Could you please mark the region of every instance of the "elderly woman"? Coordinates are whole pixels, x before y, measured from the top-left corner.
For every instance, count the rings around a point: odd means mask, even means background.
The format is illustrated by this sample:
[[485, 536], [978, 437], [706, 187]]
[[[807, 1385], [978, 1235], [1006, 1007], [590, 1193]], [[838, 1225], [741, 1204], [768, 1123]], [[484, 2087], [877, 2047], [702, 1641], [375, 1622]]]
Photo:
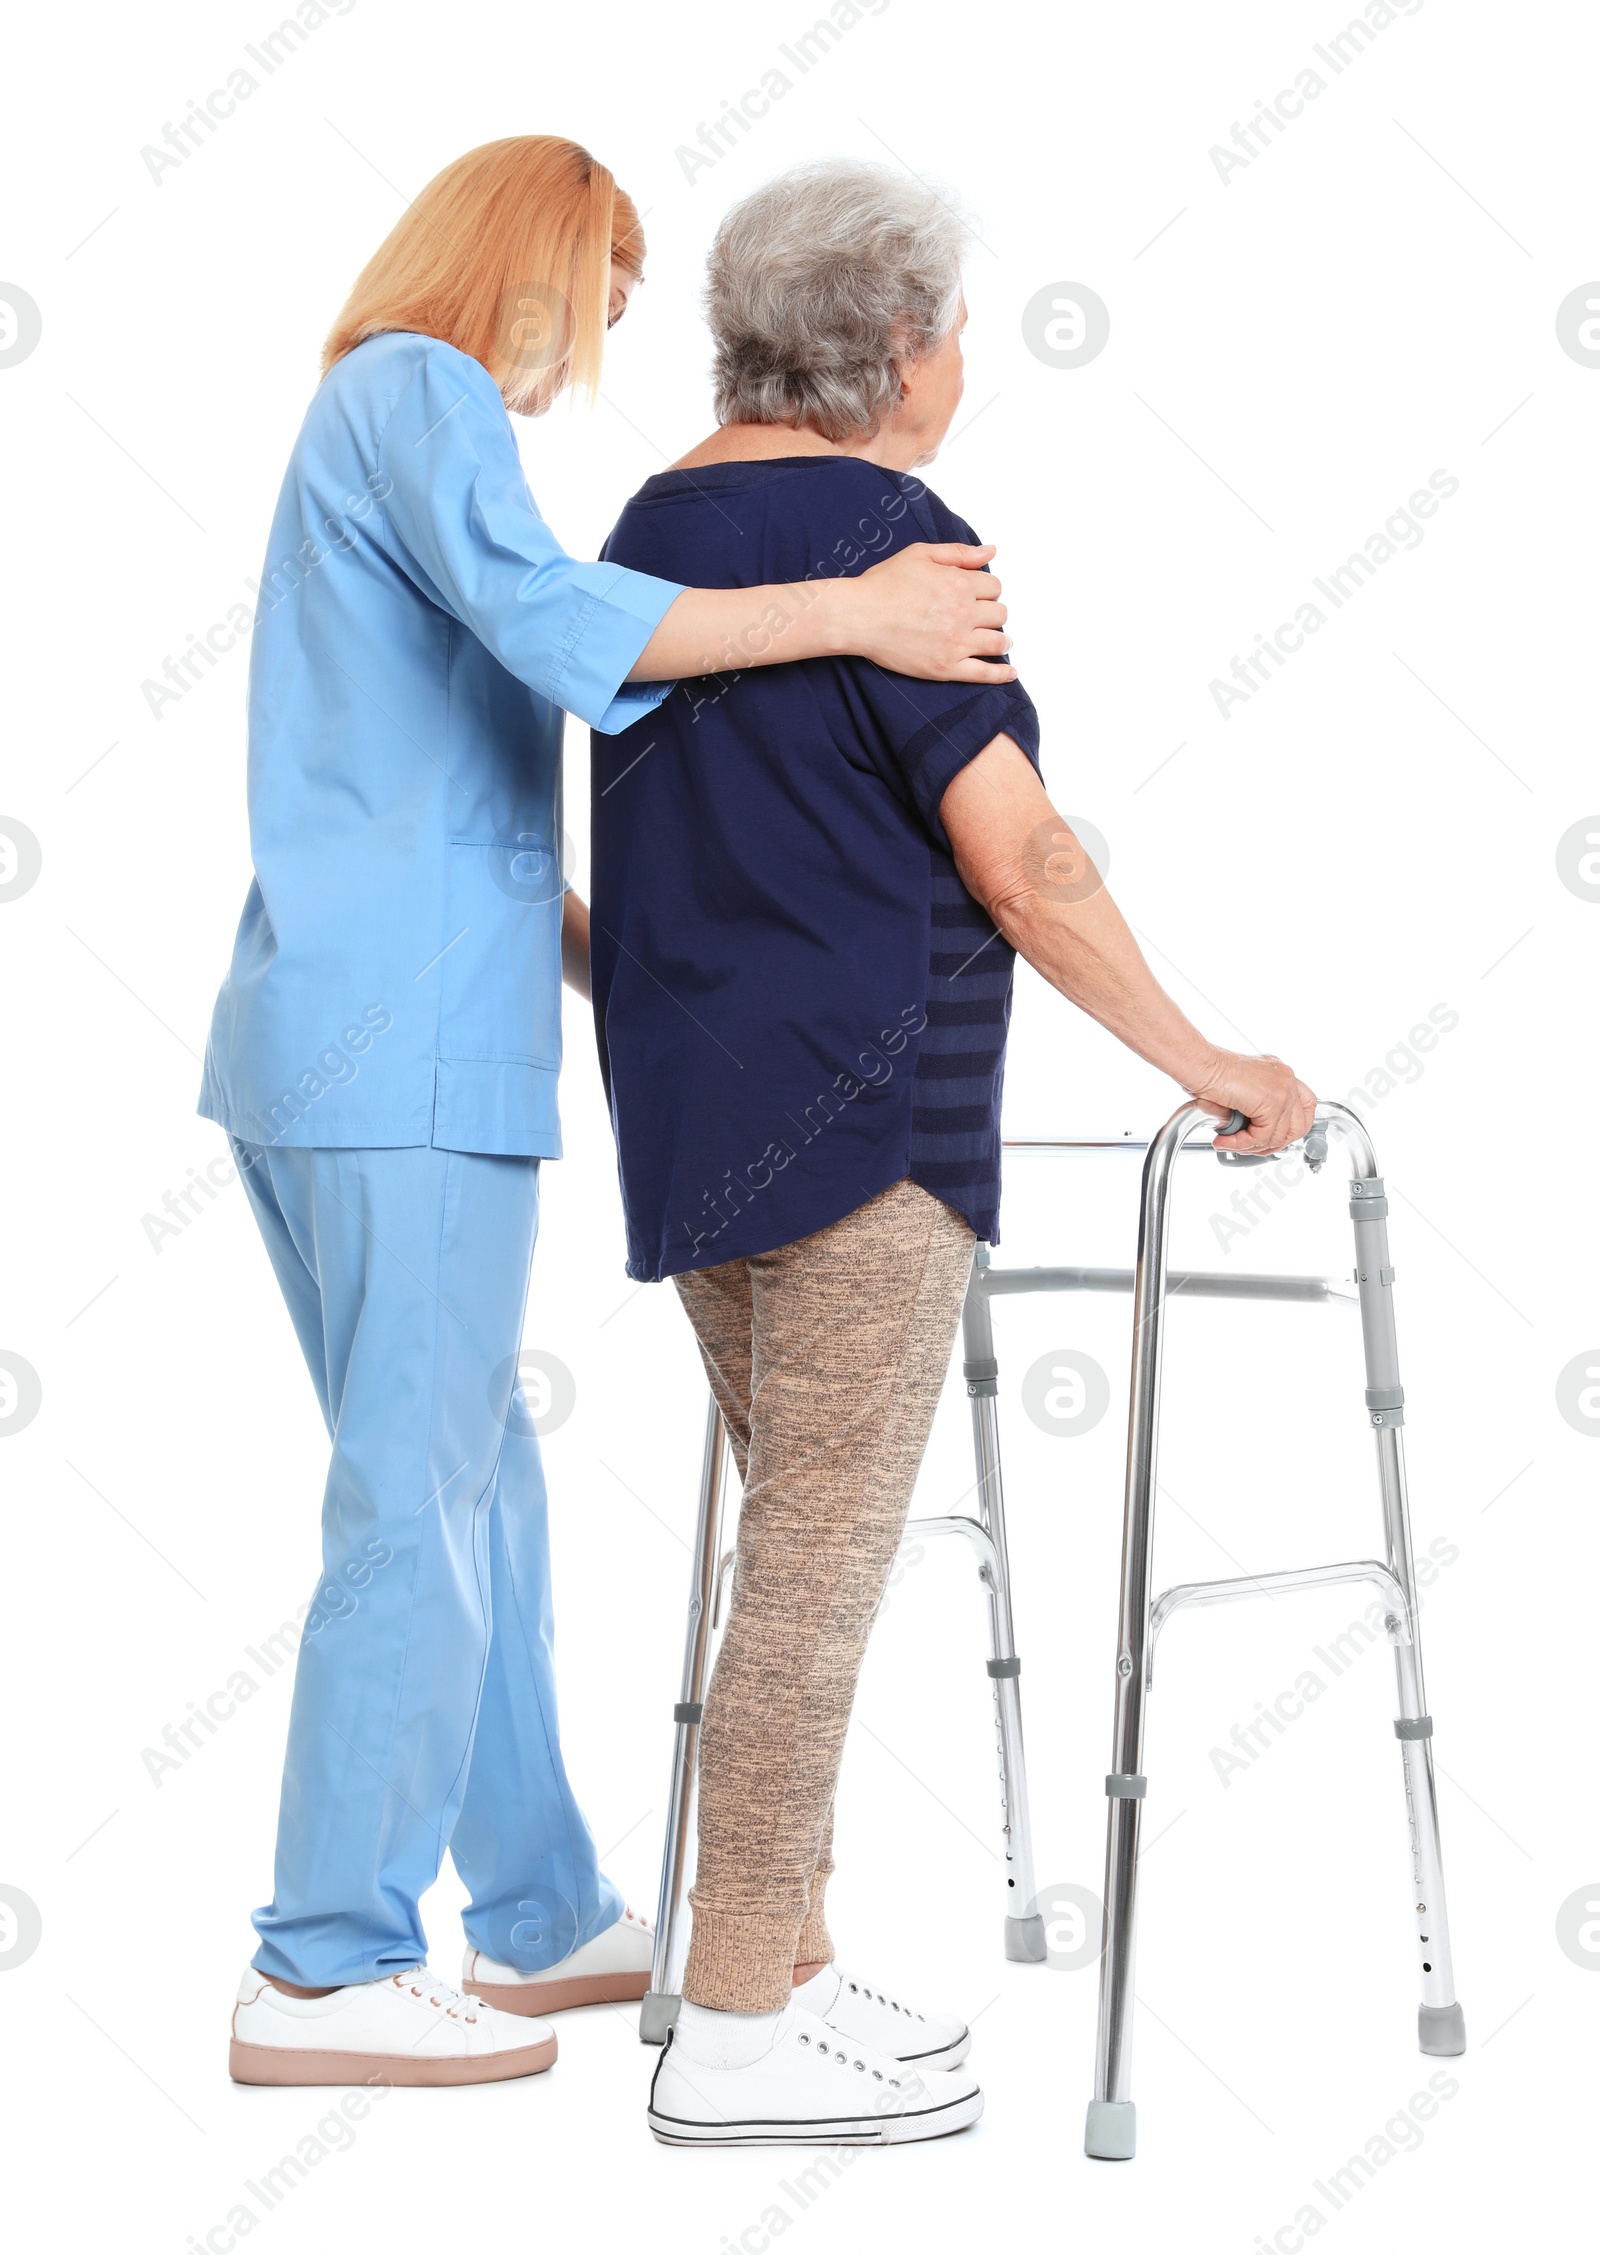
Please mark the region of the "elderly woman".
[[[958, 2019], [910, 2009], [836, 1964], [824, 1910], [835, 1783], [863, 1650], [897, 1545], [949, 1357], [974, 1243], [998, 1238], [1000, 1089], [1015, 949], [1075, 1004], [1200, 1099], [1249, 1122], [1226, 1146], [1268, 1152], [1306, 1131], [1315, 1099], [1281, 1062], [1229, 1054], [1202, 1037], [1161, 988], [1039, 779], [1037, 713], [1019, 683], [939, 685], [889, 675], [863, 659], [820, 657], [794, 667], [687, 681], [637, 726], [594, 739], [593, 1002], [619, 1154], [631, 1276], [676, 1281], [745, 1477], [732, 1605], [701, 1728], [699, 1856], [681, 2014], [652, 2086], [649, 2123], [674, 2143], [903, 2142], [964, 2128], [983, 2107]], [[909, 177], [852, 162], [791, 171], [730, 212], [713, 245], [708, 296], [719, 430], [631, 501], [607, 544], [608, 561], [706, 587], [854, 573], [905, 543], [975, 537], [911, 472], [934, 456], [962, 394], [961, 226], [943, 200]]]

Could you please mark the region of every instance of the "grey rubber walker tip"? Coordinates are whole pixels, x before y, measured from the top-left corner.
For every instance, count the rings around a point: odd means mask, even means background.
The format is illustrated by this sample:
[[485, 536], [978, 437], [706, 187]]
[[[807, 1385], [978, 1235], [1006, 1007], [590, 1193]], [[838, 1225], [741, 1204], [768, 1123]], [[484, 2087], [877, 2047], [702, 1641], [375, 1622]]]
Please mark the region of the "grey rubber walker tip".
[[1032, 1963], [1045, 1962], [1048, 1953], [1044, 1921], [1041, 1913], [1026, 1917], [1015, 1917], [1008, 1914], [1004, 1922], [1004, 1955], [1008, 1961]]
[[676, 2021], [681, 2000], [677, 1994], [650, 1991], [641, 2000], [639, 2035], [642, 2043], [663, 2045], [669, 2031]]
[[1125, 2160], [1133, 2158], [1136, 2150], [1136, 2109], [1134, 2102], [1090, 2101], [1087, 2112], [1084, 2150], [1088, 2157], [1109, 2160]]
[[1458, 2056], [1466, 2050], [1466, 2035], [1463, 2009], [1458, 2002], [1445, 2007], [1419, 2006], [1418, 2033], [1419, 2048], [1424, 2054], [1442, 2056]]

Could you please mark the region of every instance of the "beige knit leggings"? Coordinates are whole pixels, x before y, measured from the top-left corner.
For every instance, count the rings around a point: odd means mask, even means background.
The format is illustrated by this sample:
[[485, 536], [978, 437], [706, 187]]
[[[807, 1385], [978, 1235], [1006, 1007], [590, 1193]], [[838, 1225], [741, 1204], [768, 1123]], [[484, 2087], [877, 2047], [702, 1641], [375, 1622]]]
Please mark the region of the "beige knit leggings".
[[863, 1653], [898, 1545], [950, 1355], [975, 1239], [965, 1220], [907, 1179], [822, 1231], [777, 1250], [676, 1278], [745, 1481], [728, 1623], [706, 1697], [700, 1741], [698, 1859], [684, 1997], [702, 2007], [751, 2012], [777, 2010], [789, 1996], [794, 1966], [831, 1960], [823, 1897], [830, 1869], [834, 1788]]

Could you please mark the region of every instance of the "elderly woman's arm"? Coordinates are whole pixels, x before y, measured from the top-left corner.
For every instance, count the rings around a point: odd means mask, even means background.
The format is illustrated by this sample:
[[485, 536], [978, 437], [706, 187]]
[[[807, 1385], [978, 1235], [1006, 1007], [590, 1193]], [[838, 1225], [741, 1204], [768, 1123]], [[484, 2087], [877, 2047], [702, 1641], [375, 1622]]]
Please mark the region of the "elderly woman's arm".
[[627, 678], [631, 681], [663, 680], [826, 656], [865, 656], [888, 670], [924, 679], [994, 684], [1016, 678], [1004, 655], [1009, 647], [999, 581], [981, 568], [995, 552], [992, 545], [917, 543], [857, 576], [725, 590], [688, 588], [670, 605]]
[[1311, 1091], [1277, 1058], [1247, 1056], [1220, 1049], [1203, 1037], [1157, 982], [1114, 902], [1069, 827], [1054, 809], [1032, 764], [1007, 736], [995, 739], [950, 783], [940, 810], [963, 882], [1009, 941], [1048, 981], [1139, 1055], [1166, 1072], [1200, 1101], [1246, 1114], [1249, 1129], [1218, 1140], [1220, 1149], [1274, 1151], [1308, 1132], [1316, 1101]]

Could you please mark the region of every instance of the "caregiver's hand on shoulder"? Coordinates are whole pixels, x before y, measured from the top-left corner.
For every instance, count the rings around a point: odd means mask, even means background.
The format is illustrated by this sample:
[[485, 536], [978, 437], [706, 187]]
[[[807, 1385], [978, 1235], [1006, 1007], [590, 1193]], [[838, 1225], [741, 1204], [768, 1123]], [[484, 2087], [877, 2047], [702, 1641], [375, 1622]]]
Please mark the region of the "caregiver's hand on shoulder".
[[996, 553], [993, 544], [917, 543], [897, 552], [858, 577], [830, 583], [840, 608], [839, 649], [868, 657], [889, 670], [924, 679], [979, 682], [990, 685], [1016, 679], [1015, 668], [1004, 660], [1011, 640], [1003, 631], [1007, 615], [998, 579], [980, 568]]
[[892, 671], [927, 680], [1005, 683], [1016, 677], [1004, 654], [1009, 647], [999, 581], [981, 568], [995, 552], [991, 545], [917, 543], [856, 576], [732, 589], [684, 588], [670, 604], [626, 678], [630, 683], [670, 680], [827, 656], [862, 655]]
[[1225, 1116], [1237, 1109], [1249, 1122], [1247, 1129], [1215, 1139], [1215, 1149], [1248, 1153], [1273, 1153], [1306, 1134], [1313, 1123], [1317, 1098], [1283, 1061], [1270, 1055], [1252, 1056], [1216, 1049], [1214, 1067], [1192, 1091], [1197, 1100]]

